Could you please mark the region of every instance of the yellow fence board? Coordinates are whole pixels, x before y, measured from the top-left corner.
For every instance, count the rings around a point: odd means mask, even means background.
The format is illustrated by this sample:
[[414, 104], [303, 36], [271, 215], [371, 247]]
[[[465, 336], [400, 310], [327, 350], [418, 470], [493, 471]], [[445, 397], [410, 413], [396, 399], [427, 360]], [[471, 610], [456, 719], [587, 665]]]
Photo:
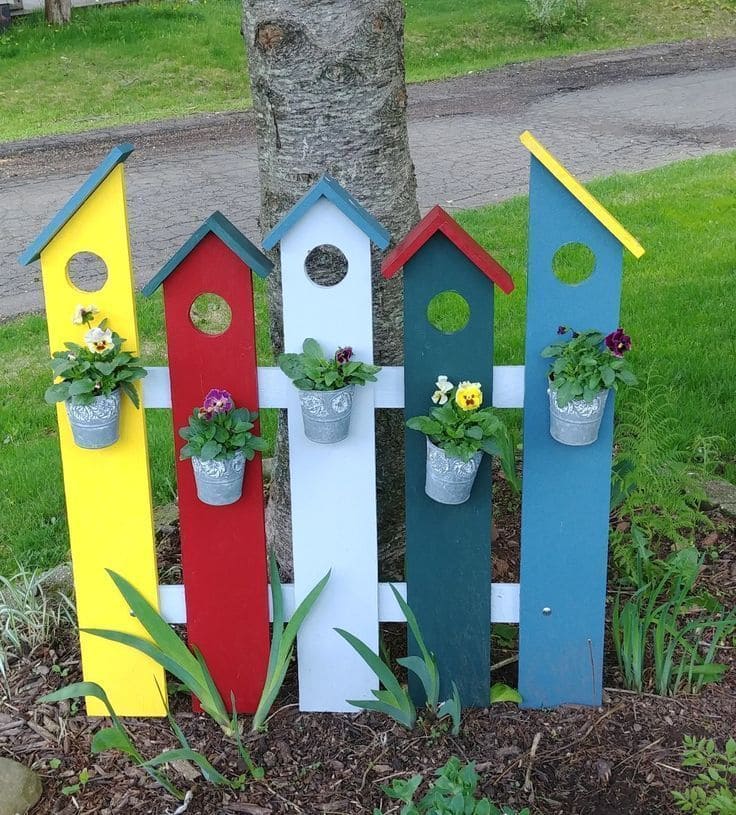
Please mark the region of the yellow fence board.
[[[105, 628], [145, 635], [104, 569], [110, 569], [123, 575], [157, 607], [156, 557], [144, 409], [136, 410], [129, 399], [122, 397], [120, 441], [102, 450], [80, 449], [74, 443], [63, 403], [57, 408], [79, 628]], [[80, 342], [87, 328], [71, 324], [76, 304], [94, 304], [121, 336], [128, 339], [124, 349], [137, 352], [139, 348], [122, 163], [115, 167], [40, 253], [51, 351], [63, 350], [65, 341]], [[84, 680], [98, 682], [105, 690], [118, 714], [126, 716], [154, 716], [166, 714], [156, 683], [166, 695], [163, 669], [135, 650], [82, 633], [81, 645]], [[108, 279], [97, 292], [82, 292], [70, 282], [66, 268], [71, 257], [82, 251], [97, 253], [107, 265]], [[87, 699], [88, 715], [105, 715], [105, 709], [96, 699]]]

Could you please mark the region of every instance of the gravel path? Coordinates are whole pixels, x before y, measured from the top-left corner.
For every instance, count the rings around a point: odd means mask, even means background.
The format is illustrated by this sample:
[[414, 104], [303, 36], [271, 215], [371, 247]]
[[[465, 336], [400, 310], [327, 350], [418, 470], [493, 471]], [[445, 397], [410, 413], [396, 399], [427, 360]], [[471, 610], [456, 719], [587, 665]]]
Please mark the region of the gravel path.
[[[528, 155], [517, 137], [527, 127], [583, 180], [618, 171], [646, 169], [682, 159], [736, 148], [736, 43], [735, 39], [682, 43], [536, 62], [410, 87], [409, 128], [423, 212], [437, 202], [449, 209], [478, 206], [524, 192], [527, 182]], [[0, 144], [0, 320], [42, 307], [38, 266], [20, 268], [16, 258], [80, 184], [112, 144], [132, 140], [138, 148], [126, 164], [134, 266], [139, 286], [147, 281], [213, 209], [220, 209], [257, 243], [258, 186], [256, 148], [250, 112], [195, 117], [64, 137]]]

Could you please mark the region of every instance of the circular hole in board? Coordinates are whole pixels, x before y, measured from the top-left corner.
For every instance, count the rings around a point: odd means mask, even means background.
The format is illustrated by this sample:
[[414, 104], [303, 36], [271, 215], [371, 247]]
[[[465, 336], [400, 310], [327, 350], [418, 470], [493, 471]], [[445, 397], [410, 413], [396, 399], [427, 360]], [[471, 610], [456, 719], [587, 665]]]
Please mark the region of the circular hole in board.
[[190, 308], [190, 319], [192, 323], [200, 332], [210, 335], [219, 335], [223, 333], [229, 328], [232, 318], [231, 310], [226, 300], [217, 294], [209, 293], [203, 293], [194, 300]]
[[466, 299], [456, 291], [448, 290], [435, 295], [430, 301], [427, 308], [427, 319], [434, 328], [445, 334], [453, 334], [459, 332], [467, 326], [470, 318], [470, 307]]
[[308, 254], [305, 260], [305, 271], [310, 280], [317, 285], [324, 287], [330, 287], [338, 284], [347, 276], [348, 266], [347, 259], [341, 250], [332, 245], [323, 244], [312, 249]]
[[71, 284], [81, 291], [89, 293], [98, 292], [103, 288], [108, 278], [108, 271], [105, 261], [97, 254], [85, 251], [77, 253], [69, 259], [66, 269], [67, 277]]
[[572, 242], [561, 246], [554, 255], [552, 264], [554, 273], [561, 282], [570, 285], [576, 285], [583, 282], [592, 275], [596, 264], [596, 258], [594, 253], [589, 247], [582, 243]]

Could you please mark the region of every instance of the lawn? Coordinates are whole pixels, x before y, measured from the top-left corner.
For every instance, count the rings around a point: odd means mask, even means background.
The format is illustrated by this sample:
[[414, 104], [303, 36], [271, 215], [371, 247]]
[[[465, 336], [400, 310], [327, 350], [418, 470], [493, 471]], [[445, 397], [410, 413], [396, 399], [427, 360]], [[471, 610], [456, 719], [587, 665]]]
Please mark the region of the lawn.
[[[61, 29], [49, 28], [38, 13], [17, 21], [0, 40], [0, 140], [78, 131], [202, 112], [242, 109], [250, 104], [243, 43], [240, 34], [241, 0], [144, 0], [138, 4], [75, 9], [71, 25]], [[495, 0], [481, 4], [475, 0], [406, 0], [406, 69], [409, 82], [424, 81], [542, 57], [689, 38], [722, 36], [736, 33], [736, 7], [733, 0], [639, 0], [588, 0], [585, 16], [566, 31], [542, 36], [529, 22], [525, 0]]]
[[[733, 332], [735, 256], [733, 236], [736, 207], [732, 192], [736, 183], [736, 152], [694, 160], [634, 175], [622, 175], [591, 183], [590, 188], [622, 221], [648, 250], [640, 261], [626, 257], [622, 323], [635, 342], [632, 360], [642, 381], [666, 389], [668, 414], [679, 423], [681, 448], [689, 450], [703, 438], [718, 437], [724, 474], [736, 481], [736, 411], [733, 398], [736, 375], [736, 336]], [[41, 400], [49, 379], [45, 324], [42, 316], [28, 316], [0, 325], [0, 478], [0, 574], [12, 571], [16, 560], [37, 567], [50, 567], [65, 557], [68, 545], [54, 411]], [[517, 286], [511, 296], [498, 295], [496, 313], [496, 363], [515, 364], [523, 362], [527, 199], [517, 198], [502, 204], [460, 214], [459, 221], [508, 268]], [[154, 410], [147, 413], [155, 505], [165, 504], [174, 498], [172, 435], [168, 411]], [[145, 363], [165, 364], [161, 300], [159, 294], [150, 300], [139, 298], [139, 319]], [[272, 363], [266, 331], [266, 307], [262, 281], [256, 280], [260, 358], [265, 365]], [[623, 414], [636, 412], [637, 401], [631, 392], [620, 401]], [[265, 421], [264, 433], [273, 437], [273, 415]]]

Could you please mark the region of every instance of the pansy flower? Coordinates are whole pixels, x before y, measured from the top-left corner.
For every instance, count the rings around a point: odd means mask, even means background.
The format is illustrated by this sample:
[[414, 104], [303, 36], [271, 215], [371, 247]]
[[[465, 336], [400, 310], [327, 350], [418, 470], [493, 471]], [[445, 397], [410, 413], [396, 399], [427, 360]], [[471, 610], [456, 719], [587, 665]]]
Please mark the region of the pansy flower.
[[103, 329], [96, 327], [89, 330], [84, 336], [84, 340], [89, 350], [94, 353], [101, 354], [106, 352], [114, 347], [112, 332], [110, 329]]
[[72, 323], [76, 325], [89, 325], [93, 319], [95, 315], [99, 313], [99, 309], [95, 306], [91, 304], [86, 306], [79, 304], [76, 305], [72, 318]]
[[448, 402], [450, 392], [454, 387], [453, 383], [449, 382], [447, 375], [440, 375], [435, 383], [437, 388], [431, 398], [434, 404], [444, 405]]
[[230, 412], [234, 407], [234, 402], [231, 395], [227, 390], [221, 389], [211, 389], [207, 394], [203, 403], [203, 408], [206, 414], [217, 414]]
[[349, 362], [353, 355], [353, 349], [349, 346], [338, 348], [335, 354], [335, 361], [341, 365], [345, 364]]
[[478, 409], [482, 405], [483, 399], [481, 385], [477, 382], [463, 381], [458, 386], [455, 396], [455, 401], [460, 408], [465, 411], [470, 411]]
[[605, 337], [605, 344], [610, 351], [617, 357], [622, 357], [624, 353], [630, 350], [632, 346], [631, 339], [628, 335], [626, 335], [621, 327], [620, 327]]

